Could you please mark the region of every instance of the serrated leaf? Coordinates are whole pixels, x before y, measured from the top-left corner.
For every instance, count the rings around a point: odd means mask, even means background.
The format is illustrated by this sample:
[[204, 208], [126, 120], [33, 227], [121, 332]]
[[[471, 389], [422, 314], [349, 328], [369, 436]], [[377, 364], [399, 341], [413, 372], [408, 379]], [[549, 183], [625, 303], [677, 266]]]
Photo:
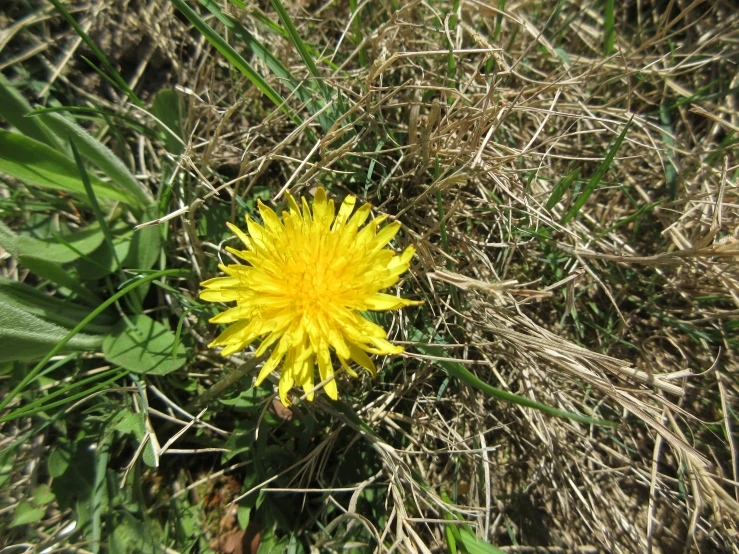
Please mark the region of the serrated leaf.
[[[75, 162], [71, 159], [43, 143], [19, 134], [0, 129], [0, 171], [10, 176], [30, 184], [80, 194], [84, 199], [85, 189]], [[100, 198], [127, 203], [132, 202], [130, 197], [96, 177], [91, 176], [91, 182], [96, 194]]]
[[[131, 318], [132, 328], [121, 322], [114, 333], [105, 338], [103, 345], [103, 350], [106, 360], [136, 373], [163, 375], [176, 370], [183, 366], [186, 360], [185, 356], [172, 357], [175, 334], [161, 324], [142, 314]], [[181, 344], [177, 351], [182, 354], [185, 348]]]
[[35, 507], [27, 500], [22, 500], [16, 508], [14, 516], [10, 526], [10, 528], [31, 523], [41, 520], [45, 514], [45, 509]]
[[224, 453], [224, 459], [229, 460], [240, 453], [251, 450], [255, 444], [255, 438], [256, 422], [246, 421], [241, 423], [231, 434], [224, 447], [230, 451]]

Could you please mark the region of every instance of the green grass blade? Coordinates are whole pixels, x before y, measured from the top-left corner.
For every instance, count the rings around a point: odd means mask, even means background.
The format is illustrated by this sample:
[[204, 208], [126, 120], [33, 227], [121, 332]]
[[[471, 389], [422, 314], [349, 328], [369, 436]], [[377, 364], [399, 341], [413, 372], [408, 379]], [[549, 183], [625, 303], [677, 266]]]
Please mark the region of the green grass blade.
[[[246, 29], [239, 23], [227, 15], [223, 13], [220, 5], [211, 0], [199, 0], [200, 4], [206, 8], [238, 39], [278, 77], [292, 90], [297, 89], [298, 82], [285, 66], [259, 41]], [[310, 99], [303, 93], [299, 93], [304, 96], [298, 96], [301, 100], [306, 101]]]
[[633, 116], [626, 125], [603, 161], [585, 188], [577, 199], [572, 207], [563, 218], [561, 223], [565, 224], [575, 217], [580, 210], [597, 187], [610, 166], [630, 127], [633, 121]]
[[561, 199], [565, 193], [572, 185], [578, 176], [581, 168], [578, 167], [570, 173], [555, 186], [546, 204], [546, 209], [551, 210]]
[[[492, 386], [481, 380], [459, 363], [446, 360], [434, 360], [435, 364], [442, 368], [445, 372], [494, 398], [538, 410], [549, 415], [573, 420], [582, 423], [590, 425], [615, 426], [616, 424], [608, 421], [595, 419], [579, 414], [552, 407]], [[430, 343], [422, 343], [428, 338], [420, 331], [415, 328], [410, 340], [416, 341], [415, 348], [424, 355], [442, 358], [447, 357], [443, 349]]]
[[132, 102], [140, 107], [144, 107], [141, 101], [129, 87], [127, 83], [112, 65], [104, 54], [82, 28], [59, 0], [49, 0], [62, 15], [92, 51], [105, 68], [108, 73], [107, 77], [113, 80], [114, 84], [124, 92]]
[[178, 276], [188, 273], [178, 269], [171, 269], [155, 272], [140, 278], [113, 295], [104, 301], [62, 339], [21, 381], [7, 396], [0, 401], [0, 410], [4, 409], [36, 376], [53, 356], [57, 355], [65, 345], [89, 323], [120, 299], [143, 284], [165, 276]]
[[[10, 413], [0, 417], [0, 423], [2, 423], [23, 417], [27, 417], [53, 408], [67, 404], [107, 387], [122, 377], [128, 374], [128, 370], [122, 370], [119, 368], [115, 368], [72, 383], [71, 383], [16, 410]], [[72, 393], [73, 390], [93, 382], [98, 381], [103, 378], [107, 378], [104, 382], [96, 384], [91, 388], [80, 392]], [[61, 396], [63, 399], [54, 401], [53, 400]]]
[[331, 94], [329, 88], [326, 86], [309, 50], [300, 36], [289, 15], [280, 0], [270, 0], [282, 23], [290, 35], [290, 39], [296, 48], [300, 56], [307, 68], [309, 72], [315, 79], [323, 97], [326, 102], [331, 101]]
[[214, 47], [235, 67], [245, 76], [293, 121], [297, 125], [301, 125], [302, 121], [287, 105], [279, 93], [273, 89], [257, 71], [219, 34], [212, 28], [191, 8], [182, 0], [170, 0], [177, 8]]

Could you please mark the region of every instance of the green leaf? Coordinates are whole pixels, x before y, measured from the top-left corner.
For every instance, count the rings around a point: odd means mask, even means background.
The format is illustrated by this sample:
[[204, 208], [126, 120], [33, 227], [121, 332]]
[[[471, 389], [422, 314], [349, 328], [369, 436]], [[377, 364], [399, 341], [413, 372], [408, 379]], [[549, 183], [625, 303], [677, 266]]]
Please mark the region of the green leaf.
[[110, 306], [133, 291], [140, 286], [153, 280], [168, 276], [182, 275], [188, 273], [181, 270], [171, 269], [154, 272], [139, 278], [135, 281], [114, 294], [103, 302], [84, 320], [74, 328], [30, 371], [26, 373], [22, 380], [0, 401], [0, 410], [6, 407], [44, 368], [47, 362], [61, 350], [69, 340], [85, 328], [86, 325]]
[[507, 554], [503, 550], [484, 541], [475, 536], [469, 529], [462, 527], [459, 532], [463, 546], [469, 554]]
[[155, 97], [152, 104], [152, 113], [165, 127], [165, 149], [172, 154], [179, 155], [184, 151], [184, 137], [182, 129], [181, 115], [182, 109], [180, 96], [176, 91], [169, 89], [165, 89], [158, 92]]
[[49, 485], [44, 483], [39, 485], [34, 492], [34, 502], [36, 506], [44, 506], [52, 502], [55, 498], [54, 492], [51, 492]]
[[[40, 241], [31, 237], [17, 235], [3, 223], [0, 220], [0, 245], [16, 258], [19, 263], [41, 277], [74, 291], [87, 300], [93, 303], [97, 303], [97, 299], [86, 288], [82, 286], [78, 279], [65, 270], [61, 265], [47, 259], [46, 254], [50, 258], [57, 256], [65, 257], [61, 249], [44, 241]], [[64, 246], [65, 251], [70, 251], [68, 246]], [[37, 253], [40, 253], [42, 257], [37, 257]]]
[[[469, 385], [497, 399], [527, 407], [536, 409], [542, 412], [553, 416], [565, 418], [591, 425], [616, 426], [613, 422], [598, 420], [579, 414], [552, 407], [492, 386], [481, 380], [460, 363], [446, 360], [434, 360], [434, 363], [443, 369], [450, 375], [459, 379]], [[442, 348], [425, 342], [429, 339], [418, 329], [411, 328], [411, 340], [418, 343], [414, 347], [421, 353], [430, 356], [441, 358], [447, 358], [446, 354]]]
[[57, 499], [60, 509], [64, 510], [70, 507], [77, 501], [84, 503], [92, 498], [95, 473], [95, 452], [92, 444], [81, 441], [69, 442], [65, 441], [54, 449], [49, 456], [48, 463], [49, 472], [53, 479], [51, 489]]
[[[61, 326], [70, 328], [76, 325], [90, 314], [90, 309], [78, 305], [69, 300], [51, 296], [26, 284], [0, 276], [0, 304], [9, 305]], [[106, 334], [111, 332], [113, 323], [112, 318], [100, 315], [88, 325], [88, 330], [94, 333]]]
[[32, 112], [32, 108], [16, 88], [11, 85], [1, 73], [0, 76], [0, 117], [9, 123], [24, 135], [30, 138], [43, 143], [59, 151], [63, 151], [63, 145], [49, 128], [43, 122], [36, 119], [25, 117], [28, 113]]
[[[126, 434], [133, 434], [139, 443], [144, 440], [146, 433], [144, 414], [140, 412], [136, 413], [126, 407], [120, 411], [116, 421], [113, 426], [113, 429]], [[152, 442], [149, 440], [144, 448], [143, 459], [147, 466], [156, 467], [156, 459], [154, 455]]]
[[38, 258], [58, 264], [66, 264], [79, 259], [81, 255], [86, 255], [92, 253], [103, 243], [104, 237], [98, 225], [94, 224], [81, 231], [58, 237], [62, 240], [40, 240], [27, 235], [15, 233], [0, 220], [0, 245], [14, 257], [27, 256]]
[[[161, 247], [161, 233], [158, 226], [150, 226], [134, 230], [133, 233], [129, 251], [123, 262], [123, 266], [128, 269], [145, 270], [151, 269], [159, 258]], [[155, 219], [157, 216], [157, 210], [152, 206], [147, 212], [146, 219]]]
[[561, 199], [567, 190], [568, 190], [579, 174], [581, 168], [578, 167], [570, 173], [555, 186], [546, 204], [546, 209], [551, 210]]
[[[103, 345], [103, 351], [106, 359], [110, 362], [136, 373], [163, 375], [176, 370], [183, 366], [186, 360], [184, 356], [173, 358], [172, 353], [175, 335], [161, 324], [144, 315], [138, 315], [131, 319], [133, 328], [128, 327], [125, 322], [121, 322], [115, 333], [105, 338]], [[181, 352], [184, 348], [177, 349]]]
[[603, 50], [605, 56], [609, 56], [615, 51], [615, 17], [614, 0], [605, 0], [604, 13], [604, 27]]
[[27, 500], [22, 500], [17, 507], [12, 521], [10, 527], [14, 527], [31, 523], [41, 520], [44, 516], [46, 511], [45, 509], [33, 507], [33, 505]]
[[158, 544], [158, 540], [156, 545], [147, 531], [147, 527], [132, 515], [126, 512], [120, 512], [120, 517], [116, 519], [115, 523], [111, 522], [114, 526], [113, 532], [108, 537], [108, 549], [111, 554], [158, 554], [162, 551]]
[[103, 144], [74, 122], [57, 113], [51, 112], [45, 112], [35, 117], [41, 118], [46, 125], [60, 137], [73, 139], [77, 147], [86, 160], [90, 161], [104, 173], [118, 190], [129, 198], [129, 205], [142, 210], [153, 202], [152, 196], [134, 176], [119, 158]]
[[239, 454], [254, 449], [256, 438], [256, 421], [251, 420], [247, 420], [239, 423], [230, 436], [225, 446], [229, 451], [224, 453], [224, 460], [229, 460]]
[[[18, 360], [30, 360], [42, 358], [69, 334], [68, 329], [47, 321], [4, 301], [0, 296], [0, 362]], [[68, 341], [59, 352], [83, 351], [93, 351], [99, 349], [103, 342], [103, 336], [90, 335], [78, 333]]]
[[[27, 183], [57, 190], [61, 190], [79, 194], [84, 197], [85, 189], [74, 161], [43, 143], [16, 133], [0, 130], [0, 171]], [[91, 175], [91, 183], [97, 196], [110, 200], [127, 203], [132, 200], [119, 190]]]
[[119, 270], [122, 265], [125, 266], [124, 261], [128, 259], [133, 242], [134, 232], [130, 229], [125, 232], [115, 229], [112, 232], [112, 237], [113, 251], [106, 243], [85, 259], [81, 259], [76, 262], [74, 266], [77, 274], [84, 277], [86, 281], [93, 281], [103, 277]]

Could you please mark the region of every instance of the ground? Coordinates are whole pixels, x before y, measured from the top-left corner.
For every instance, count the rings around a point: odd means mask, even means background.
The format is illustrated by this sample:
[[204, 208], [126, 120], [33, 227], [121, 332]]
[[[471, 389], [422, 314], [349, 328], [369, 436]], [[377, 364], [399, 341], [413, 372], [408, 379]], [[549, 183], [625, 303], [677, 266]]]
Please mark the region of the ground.
[[[737, 442], [739, 271], [739, 108], [739, 12], [729, 0], [561, 1], [214, 2], [94, 0], [88, 3], [9, 0], [0, 7], [0, 305], [0, 529], [0, 546], [43, 552], [323, 552], [353, 549], [370, 552], [736, 552], [739, 506]], [[338, 401], [318, 390], [312, 403], [294, 388], [287, 408], [276, 395], [279, 370], [254, 387], [262, 358], [254, 355], [260, 341], [227, 358], [209, 345], [225, 327], [207, 321], [227, 306], [200, 301], [201, 282], [221, 274], [218, 265], [238, 263], [225, 247], [241, 248], [225, 222], [246, 228], [245, 215], [262, 222], [258, 199], [279, 213], [288, 210], [285, 191], [312, 203], [320, 186], [338, 205], [350, 194], [401, 227], [389, 248], [416, 248], [409, 270], [386, 293], [424, 302], [398, 310], [362, 313], [383, 328], [404, 353], [375, 357], [376, 378], [352, 363], [357, 379], [335, 365]]]

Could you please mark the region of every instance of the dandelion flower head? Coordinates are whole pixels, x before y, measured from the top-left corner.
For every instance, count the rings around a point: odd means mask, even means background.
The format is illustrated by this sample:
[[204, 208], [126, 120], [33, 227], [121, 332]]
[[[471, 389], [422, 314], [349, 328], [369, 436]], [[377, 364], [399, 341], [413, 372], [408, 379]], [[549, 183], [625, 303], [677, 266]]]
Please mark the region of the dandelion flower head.
[[[403, 348], [390, 343], [383, 328], [365, 319], [359, 312], [393, 310], [420, 303], [380, 292], [396, 283], [409, 266], [415, 251], [411, 245], [398, 255], [386, 247], [401, 228], [397, 221], [377, 230], [387, 216], [376, 217], [363, 227], [370, 214], [370, 204], [363, 205], [352, 215], [356, 201], [355, 196], [347, 196], [336, 214], [333, 200], [327, 200], [325, 190], [318, 188], [311, 209], [304, 197], [300, 205], [288, 194], [288, 209], [280, 217], [260, 201], [258, 206], [263, 226], [246, 216], [248, 234], [229, 223], [229, 227], [245, 246], [244, 250], [227, 247], [227, 251], [247, 264], [219, 265], [226, 276], [203, 281], [200, 299], [213, 302], [237, 302], [235, 306], [213, 317], [209, 322], [230, 324], [209, 346], [222, 346], [222, 356], [228, 356], [245, 348], [258, 338], [262, 340], [254, 355], [261, 356], [273, 347], [256, 380], [257, 386], [282, 363], [278, 394], [283, 404], [289, 405], [287, 394], [294, 384], [301, 387], [313, 401], [314, 376], [316, 364], [322, 382], [334, 375], [331, 350], [348, 374], [358, 376], [348, 365], [353, 362], [375, 375], [375, 366], [368, 354], [387, 355], [401, 353]], [[332, 379], [325, 383], [324, 390], [332, 400], [338, 397], [336, 381]]]

